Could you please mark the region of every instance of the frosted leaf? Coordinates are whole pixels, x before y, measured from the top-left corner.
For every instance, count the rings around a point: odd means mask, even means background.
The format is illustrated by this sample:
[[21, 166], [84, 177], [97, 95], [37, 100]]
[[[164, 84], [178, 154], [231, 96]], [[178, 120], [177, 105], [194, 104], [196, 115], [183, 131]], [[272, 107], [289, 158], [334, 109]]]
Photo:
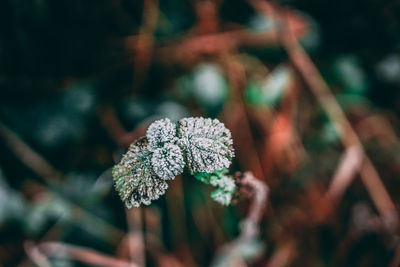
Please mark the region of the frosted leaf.
[[152, 164], [154, 172], [161, 178], [165, 180], [174, 179], [175, 176], [181, 174], [183, 171], [185, 164], [181, 149], [176, 145], [170, 143], [166, 143], [162, 148], [155, 149], [152, 159]]
[[234, 156], [232, 144], [233, 144], [230, 131], [220, 122], [216, 119], [212, 119], [199, 117], [197, 118], [186, 118], [179, 121], [178, 133], [179, 139], [179, 144], [184, 150], [188, 165], [192, 173], [203, 172], [210, 173], [230, 167], [231, 160]]
[[126, 154], [124, 154], [120, 162], [114, 167], [112, 172], [115, 183], [115, 187], [121, 198], [125, 203], [125, 204], [129, 209], [133, 206], [137, 207], [141, 204], [149, 205], [151, 201], [159, 198], [159, 196], [163, 195], [168, 186], [165, 181], [158, 177], [154, 172], [151, 164], [152, 152], [148, 150], [148, 142], [146, 138], [141, 138], [130, 146]]
[[148, 127], [146, 134], [146, 136], [149, 142], [149, 149], [153, 151], [154, 150], [161, 147], [166, 143], [175, 143], [177, 139], [177, 135], [176, 124], [171, 122], [170, 120], [166, 118], [167, 119], [163, 119], [155, 121]]
[[218, 189], [217, 189], [211, 193], [211, 197], [216, 201], [223, 205], [229, 205], [236, 190], [236, 186], [233, 178], [230, 176], [223, 173], [219, 173], [221, 174], [211, 176], [209, 181], [211, 185], [218, 187]]
[[225, 191], [220, 188], [217, 189], [211, 193], [211, 198], [222, 205], [227, 206], [231, 203], [233, 195], [233, 194], [234, 193]]
[[168, 184], [163, 180], [153, 173], [151, 175], [144, 177], [141, 181], [138, 187], [134, 189], [129, 199], [124, 202], [129, 209], [131, 206], [138, 207], [142, 204], [147, 205], [151, 204], [151, 201], [158, 199], [161, 195], [165, 194], [166, 189], [168, 188]]
[[222, 188], [225, 191], [234, 191], [236, 187], [234, 180], [232, 177], [225, 174], [219, 174], [219, 176], [213, 175], [210, 178], [210, 184], [214, 186]]

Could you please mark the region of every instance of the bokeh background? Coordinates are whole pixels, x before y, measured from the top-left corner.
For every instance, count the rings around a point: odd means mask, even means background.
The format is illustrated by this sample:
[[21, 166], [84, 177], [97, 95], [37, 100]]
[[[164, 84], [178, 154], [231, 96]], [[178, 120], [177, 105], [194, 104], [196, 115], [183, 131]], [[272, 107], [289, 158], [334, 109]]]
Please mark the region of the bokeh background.
[[[398, 217], [400, 194], [400, 142], [398, 137], [400, 122], [400, 2], [392, 0], [345, 1], [293, 0], [271, 2], [258, 0], [57, 0], [0, 0], [0, 264], [4, 266], [126, 266], [130, 264], [156, 266], [399, 266], [400, 258]], [[236, 155], [231, 171], [250, 171], [269, 188], [268, 202], [259, 223], [260, 234], [238, 246], [233, 256], [222, 249], [236, 240], [255, 196], [250, 192], [238, 192], [234, 206], [224, 207], [212, 201], [209, 195], [211, 189], [186, 173], [171, 182], [165, 196], [145, 208], [126, 210], [113, 187], [111, 168], [134, 140], [143, 135], [147, 126], [156, 119], [167, 117], [174, 120], [190, 116], [218, 117], [232, 131]]]

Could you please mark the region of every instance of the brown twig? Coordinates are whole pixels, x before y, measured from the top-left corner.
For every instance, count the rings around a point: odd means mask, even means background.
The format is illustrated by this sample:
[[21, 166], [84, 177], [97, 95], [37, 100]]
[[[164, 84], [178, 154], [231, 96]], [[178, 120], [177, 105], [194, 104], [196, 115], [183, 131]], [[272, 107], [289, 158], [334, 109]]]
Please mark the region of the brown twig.
[[252, 191], [251, 198], [250, 208], [248, 213], [245, 219], [241, 223], [241, 230], [239, 235], [236, 239], [222, 247], [217, 254], [217, 258], [225, 258], [231, 261], [236, 261], [240, 262], [242, 261], [239, 249], [248, 242], [252, 240], [258, 236], [260, 231], [259, 225], [264, 213], [266, 207], [268, 203], [268, 199], [269, 189], [265, 182], [258, 179], [250, 172], [244, 172], [242, 179], [240, 179], [238, 183], [240, 188], [248, 188]]
[[129, 146], [133, 142], [137, 139], [144, 135], [147, 125], [140, 125], [138, 128], [131, 132], [127, 132], [119, 120], [117, 116], [113, 107], [108, 106], [99, 109], [98, 116], [101, 123], [108, 133], [117, 144], [121, 147], [125, 148]]
[[[203, 34], [190, 36], [185, 39], [181, 39], [169, 45], [154, 49], [155, 59], [168, 64], [175, 62], [186, 65], [190, 62], [195, 62], [201, 60], [204, 55], [218, 56], [222, 53], [229, 51], [234, 51], [241, 48], [257, 48], [276, 47], [279, 45], [279, 41], [275, 31], [269, 30], [262, 32], [255, 32], [251, 30], [241, 28], [233, 30], [221, 32], [215, 32], [211, 31]], [[290, 16], [290, 23], [297, 37], [301, 37], [308, 33], [309, 27], [303, 18], [293, 13]]]
[[49, 183], [56, 181], [60, 181], [63, 175], [54, 168], [51, 164], [24, 142], [12, 131], [6, 126], [0, 122], [0, 134], [3, 138], [10, 149], [22, 162], [34, 172], [46, 182]]
[[181, 260], [185, 265], [190, 266], [196, 266], [196, 263], [190, 250], [187, 246], [189, 240], [187, 228], [185, 222], [181, 218], [186, 218], [186, 214], [184, 202], [184, 196], [183, 179], [182, 175], [178, 175], [172, 182], [169, 187], [170, 189], [167, 191], [166, 196], [168, 211], [169, 220], [173, 226], [174, 224], [173, 231], [177, 234], [174, 239], [173, 247], [176, 252], [175, 254], [178, 255], [179, 260]]
[[126, 210], [126, 215], [128, 223], [129, 231], [126, 237], [125, 242], [127, 242], [128, 252], [129, 250], [129, 255], [131, 260], [135, 260], [141, 266], [146, 266], [145, 248], [144, 235], [142, 230], [144, 222], [143, 217], [143, 208], [138, 209], [132, 209]]
[[394, 256], [390, 264], [390, 267], [396, 267], [400, 266], [400, 245], [398, 245], [395, 251]]
[[266, 177], [264, 177], [264, 172], [256, 142], [255, 142], [251, 128], [248, 112], [242, 96], [242, 90], [245, 85], [245, 81], [246, 77], [244, 68], [240, 62], [226, 53], [224, 56], [225, 65], [231, 89], [231, 98], [228, 105], [226, 105], [223, 116], [228, 128], [232, 129], [233, 138], [237, 140], [242, 140], [241, 145], [236, 147], [238, 158], [243, 168], [252, 171], [255, 176], [259, 177], [264, 181], [266, 181]]
[[347, 148], [343, 155], [341, 159], [338, 167], [331, 181], [328, 191], [326, 195], [331, 201], [337, 203], [353, 180], [355, 176], [360, 169], [362, 165], [363, 161], [363, 155], [361, 150], [356, 146]]
[[393, 145], [398, 145], [400, 142], [399, 138], [397, 136], [393, 127], [387, 119], [381, 115], [371, 115], [357, 123], [356, 127], [357, 131], [363, 135], [366, 139], [373, 138], [377, 138], [378, 141], [388, 146]]
[[240, 186], [245, 187], [249, 187], [253, 192], [252, 197], [252, 201], [250, 206], [250, 210], [246, 218], [243, 222], [243, 228], [239, 237], [239, 239], [247, 240], [256, 237], [259, 233], [259, 224], [263, 215], [263, 213], [268, 203], [267, 201], [268, 197], [269, 189], [267, 185], [263, 182], [255, 177], [251, 172], [245, 172], [243, 178], [240, 182]]
[[[263, 153], [265, 176], [273, 178], [273, 170], [276, 169], [283, 171], [287, 173], [291, 173], [295, 171], [301, 161], [305, 158], [307, 154], [295, 127], [295, 118], [298, 112], [298, 99], [297, 97], [299, 89], [293, 74], [288, 84], [287, 88], [284, 89], [281, 109], [275, 113], [273, 118], [269, 127], [264, 126], [264, 132], [268, 137], [264, 145]], [[269, 178], [268, 183], [271, 188], [279, 181], [273, 181]], [[264, 113], [264, 120], [269, 119]]]
[[158, 5], [158, 0], [145, 0], [143, 6], [142, 18], [144, 20], [140, 29], [134, 47], [134, 62], [133, 87], [134, 91], [141, 87], [147, 76], [147, 72], [149, 67], [151, 63], [154, 43], [154, 39], [153, 34], [156, 28], [159, 14]]
[[294, 240], [288, 240], [278, 247], [267, 262], [266, 267], [281, 267], [290, 266], [290, 264], [295, 257], [297, 252], [297, 242]]
[[114, 267], [134, 267], [141, 266], [134, 263], [115, 258], [92, 250], [87, 248], [66, 244], [55, 242], [45, 242], [37, 245], [37, 249], [45, 255], [58, 257], [62, 257], [71, 259], [95, 266]]
[[316, 208], [315, 213], [313, 217], [319, 222], [321, 222], [327, 219], [329, 215], [333, 212], [335, 207], [339, 202], [346, 190], [350, 185], [355, 178], [357, 173], [359, 172], [363, 163], [363, 156], [362, 151], [360, 151], [359, 147], [355, 146], [347, 148], [343, 155], [341, 159], [338, 167], [332, 179], [327, 192], [324, 196], [320, 202], [316, 203]]

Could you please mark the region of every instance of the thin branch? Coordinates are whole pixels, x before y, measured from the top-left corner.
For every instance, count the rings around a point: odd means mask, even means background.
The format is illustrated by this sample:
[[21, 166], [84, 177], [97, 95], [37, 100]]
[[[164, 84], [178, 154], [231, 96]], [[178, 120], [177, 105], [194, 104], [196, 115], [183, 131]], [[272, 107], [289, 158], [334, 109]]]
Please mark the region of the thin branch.
[[216, 258], [226, 258], [230, 260], [242, 261], [239, 249], [244, 245], [255, 238], [259, 236], [260, 229], [259, 225], [264, 213], [266, 207], [268, 203], [269, 188], [266, 183], [258, 179], [250, 172], [246, 172], [243, 174], [243, 178], [238, 181], [239, 187], [244, 189], [247, 188], [251, 189], [252, 194], [249, 212], [246, 217], [241, 223], [241, 231], [239, 235], [236, 239], [229, 243], [223, 246], [219, 251]]
[[390, 264], [390, 267], [396, 267], [400, 266], [400, 245], [398, 245], [395, 251], [394, 256]]
[[242, 90], [245, 85], [246, 74], [243, 65], [234, 58], [232, 58], [228, 55], [224, 54], [225, 66], [229, 80], [231, 93], [231, 97], [229, 105], [226, 105], [223, 116], [225, 122], [230, 129], [232, 129], [232, 134], [235, 139], [242, 141], [240, 146], [236, 147], [239, 160], [244, 169], [251, 170], [256, 176], [261, 178], [264, 182], [266, 179], [265, 174], [259, 152], [257, 149], [257, 145], [254, 139], [249, 119], [249, 115], [242, 95]]
[[363, 161], [363, 154], [361, 150], [356, 146], [347, 148], [341, 159], [338, 167], [333, 177], [326, 196], [334, 202], [337, 203], [353, 180], [360, 169], [362, 165]]
[[360, 170], [362, 166], [363, 162], [363, 154], [360, 150], [358, 146], [354, 146], [346, 149], [342, 156], [338, 167], [332, 179], [327, 192], [322, 198], [320, 202], [316, 203], [315, 207], [316, 207], [315, 213], [313, 216], [317, 222], [322, 222], [327, 219], [334, 210], [336, 206], [339, 202], [346, 190], [354, 180], [357, 174]]
[[27, 255], [32, 262], [36, 265], [40, 267], [50, 267], [51, 265], [46, 256], [35, 246], [33, 242], [29, 241], [25, 241], [23, 244], [24, 249]]
[[99, 120], [105, 129], [114, 141], [121, 147], [125, 148], [129, 146], [133, 142], [140, 137], [144, 135], [145, 131], [147, 125], [142, 125], [138, 127], [138, 128], [131, 132], [127, 132], [118, 118], [113, 107], [108, 106], [100, 109], [98, 113]]
[[142, 86], [147, 76], [147, 72], [149, 67], [151, 63], [152, 57], [153, 52], [154, 40], [153, 34], [156, 28], [159, 14], [158, 4], [158, 0], [145, 0], [144, 2], [142, 16], [143, 20], [144, 20], [140, 29], [137, 38], [134, 48], [135, 51], [133, 65], [134, 63], [133, 83], [133, 87], [134, 91]]
[[253, 195], [249, 213], [243, 222], [242, 221], [243, 227], [241, 233], [238, 239], [241, 240], [248, 240], [255, 237], [259, 235], [259, 224], [263, 215], [263, 214], [268, 202], [267, 202], [269, 190], [268, 186], [263, 182], [255, 177], [251, 172], [245, 172], [243, 178], [240, 182], [240, 186], [249, 187], [253, 191]]
[[6, 126], [0, 122], [0, 135], [2, 136], [10, 150], [29, 168], [45, 181], [48, 183], [61, 180], [63, 175], [54, 168], [51, 164], [24, 142], [12, 131]]
[[37, 246], [38, 250], [44, 254], [49, 256], [66, 258], [71, 259], [78, 261], [95, 266], [114, 267], [136, 267], [140, 265], [122, 260], [106, 255], [100, 253], [87, 248], [66, 244], [55, 242], [44, 242]]
[[266, 267], [281, 267], [290, 266], [290, 264], [293, 260], [295, 257], [297, 253], [297, 242], [294, 240], [288, 240], [278, 247], [267, 262]]
[[168, 218], [170, 221], [170, 223], [174, 225], [173, 229], [174, 233], [180, 233], [176, 235], [172, 243], [173, 248], [180, 261], [182, 261], [184, 265], [189, 266], [196, 266], [196, 263], [190, 250], [187, 246], [189, 242], [188, 231], [187, 227], [185, 223], [181, 218], [186, 218], [186, 214], [184, 200], [183, 178], [181, 174], [172, 181], [166, 194], [167, 207], [168, 213]]
[[128, 223], [129, 231], [128, 235], [126, 237], [126, 242], [128, 242], [127, 247], [128, 245], [129, 255], [131, 260], [135, 259], [137, 263], [141, 266], [145, 266], [146, 264], [145, 249], [144, 234], [142, 230], [145, 222], [143, 216], [143, 212], [144, 212], [143, 208], [137, 208], [133, 209], [125, 210]]

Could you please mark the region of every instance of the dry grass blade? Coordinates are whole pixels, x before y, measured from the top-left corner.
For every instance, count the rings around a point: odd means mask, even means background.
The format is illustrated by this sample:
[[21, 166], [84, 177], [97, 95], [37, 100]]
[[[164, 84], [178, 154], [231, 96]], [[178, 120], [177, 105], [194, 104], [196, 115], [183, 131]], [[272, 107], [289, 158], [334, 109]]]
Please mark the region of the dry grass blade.
[[100, 109], [98, 115], [99, 115], [99, 119], [101, 123], [112, 139], [120, 146], [124, 148], [128, 147], [134, 141], [144, 135], [147, 125], [141, 125], [135, 130], [131, 132], [127, 132], [119, 120], [115, 111], [114, 108], [107, 106], [109, 107], [104, 107]]
[[292, 240], [288, 240], [290, 241], [287, 241], [275, 251], [269, 260], [266, 265], [266, 267], [279, 267], [290, 266], [291, 261], [292, 262], [296, 255], [297, 251], [297, 245], [296, 241]]
[[41, 178], [48, 183], [52, 181], [57, 181], [62, 178], [62, 174], [59, 172], [40, 155], [24, 142], [12, 131], [6, 126], [0, 122], [0, 135], [2, 135], [8, 146], [21, 161]]
[[224, 55], [225, 65], [229, 80], [231, 93], [231, 99], [229, 105], [225, 106], [224, 121], [228, 128], [232, 130], [233, 139], [238, 140], [242, 140], [239, 146], [235, 147], [238, 159], [244, 169], [252, 171], [256, 177], [260, 177], [264, 182], [266, 179], [261, 161], [260, 156], [257, 150], [257, 145], [254, 139], [250, 124], [248, 112], [242, 96], [242, 91], [246, 77], [244, 68], [240, 62], [228, 55]]
[[126, 237], [125, 241], [127, 243], [129, 254], [131, 260], [135, 260], [140, 266], [146, 266], [145, 248], [144, 235], [142, 230], [143, 228], [143, 223], [145, 223], [144, 218], [144, 209], [134, 209], [126, 210], [126, 215], [128, 223], [129, 231], [128, 235]]
[[357, 174], [360, 170], [363, 163], [363, 154], [359, 147], [355, 146], [353, 147], [349, 147], [344, 153], [341, 159], [338, 167], [332, 178], [329, 188], [327, 192], [321, 200], [321, 201], [317, 203], [315, 212], [314, 216], [318, 222], [322, 222], [327, 219], [329, 215], [333, 212], [336, 206], [339, 202], [345, 192], [355, 178]]
[[136, 267], [140, 265], [134, 263], [130, 263], [126, 261], [109, 256], [96, 252], [90, 249], [85, 248], [56, 242], [46, 242], [38, 245], [37, 248], [44, 254], [50, 256], [61, 257], [71, 259], [88, 264], [95, 266], [114, 267]]
[[33, 242], [29, 241], [25, 241], [24, 244], [24, 249], [30, 260], [36, 265], [40, 267], [50, 267], [51, 265], [46, 256], [35, 246]]
[[245, 188], [249, 188], [252, 193], [252, 199], [250, 205], [250, 209], [245, 219], [241, 223], [241, 230], [240, 234], [236, 239], [229, 243], [223, 246], [218, 252], [216, 258], [224, 258], [229, 259], [230, 263], [235, 262], [234, 266], [242, 266], [244, 263], [238, 250], [244, 245], [258, 236], [260, 228], [259, 225], [264, 213], [266, 207], [268, 203], [268, 199], [269, 189], [265, 182], [258, 179], [250, 172], [245, 172], [242, 179], [239, 181], [240, 187]]
[[356, 146], [347, 148], [340, 161], [338, 168], [335, 173], [333, 177], [327, 193], [327, 197], [329, 197], [333, 202], [337, 203], [353, 180], [355, 176], [360, 169], [362, 165], [363, 159], [363, 155], [361, 150]]
[[134, 68], [133, 81], [132, 83], [134, 91], [135, 91], [142, 86], [147, 77], [147, 72], [151, 62], [153, 52], [154, 40], [153, 34], [156, 28], [159, 14], [158, 5], [158, 0], [145, 0], [143, 8], [143, 22], [136, 41], [134, 48]]

